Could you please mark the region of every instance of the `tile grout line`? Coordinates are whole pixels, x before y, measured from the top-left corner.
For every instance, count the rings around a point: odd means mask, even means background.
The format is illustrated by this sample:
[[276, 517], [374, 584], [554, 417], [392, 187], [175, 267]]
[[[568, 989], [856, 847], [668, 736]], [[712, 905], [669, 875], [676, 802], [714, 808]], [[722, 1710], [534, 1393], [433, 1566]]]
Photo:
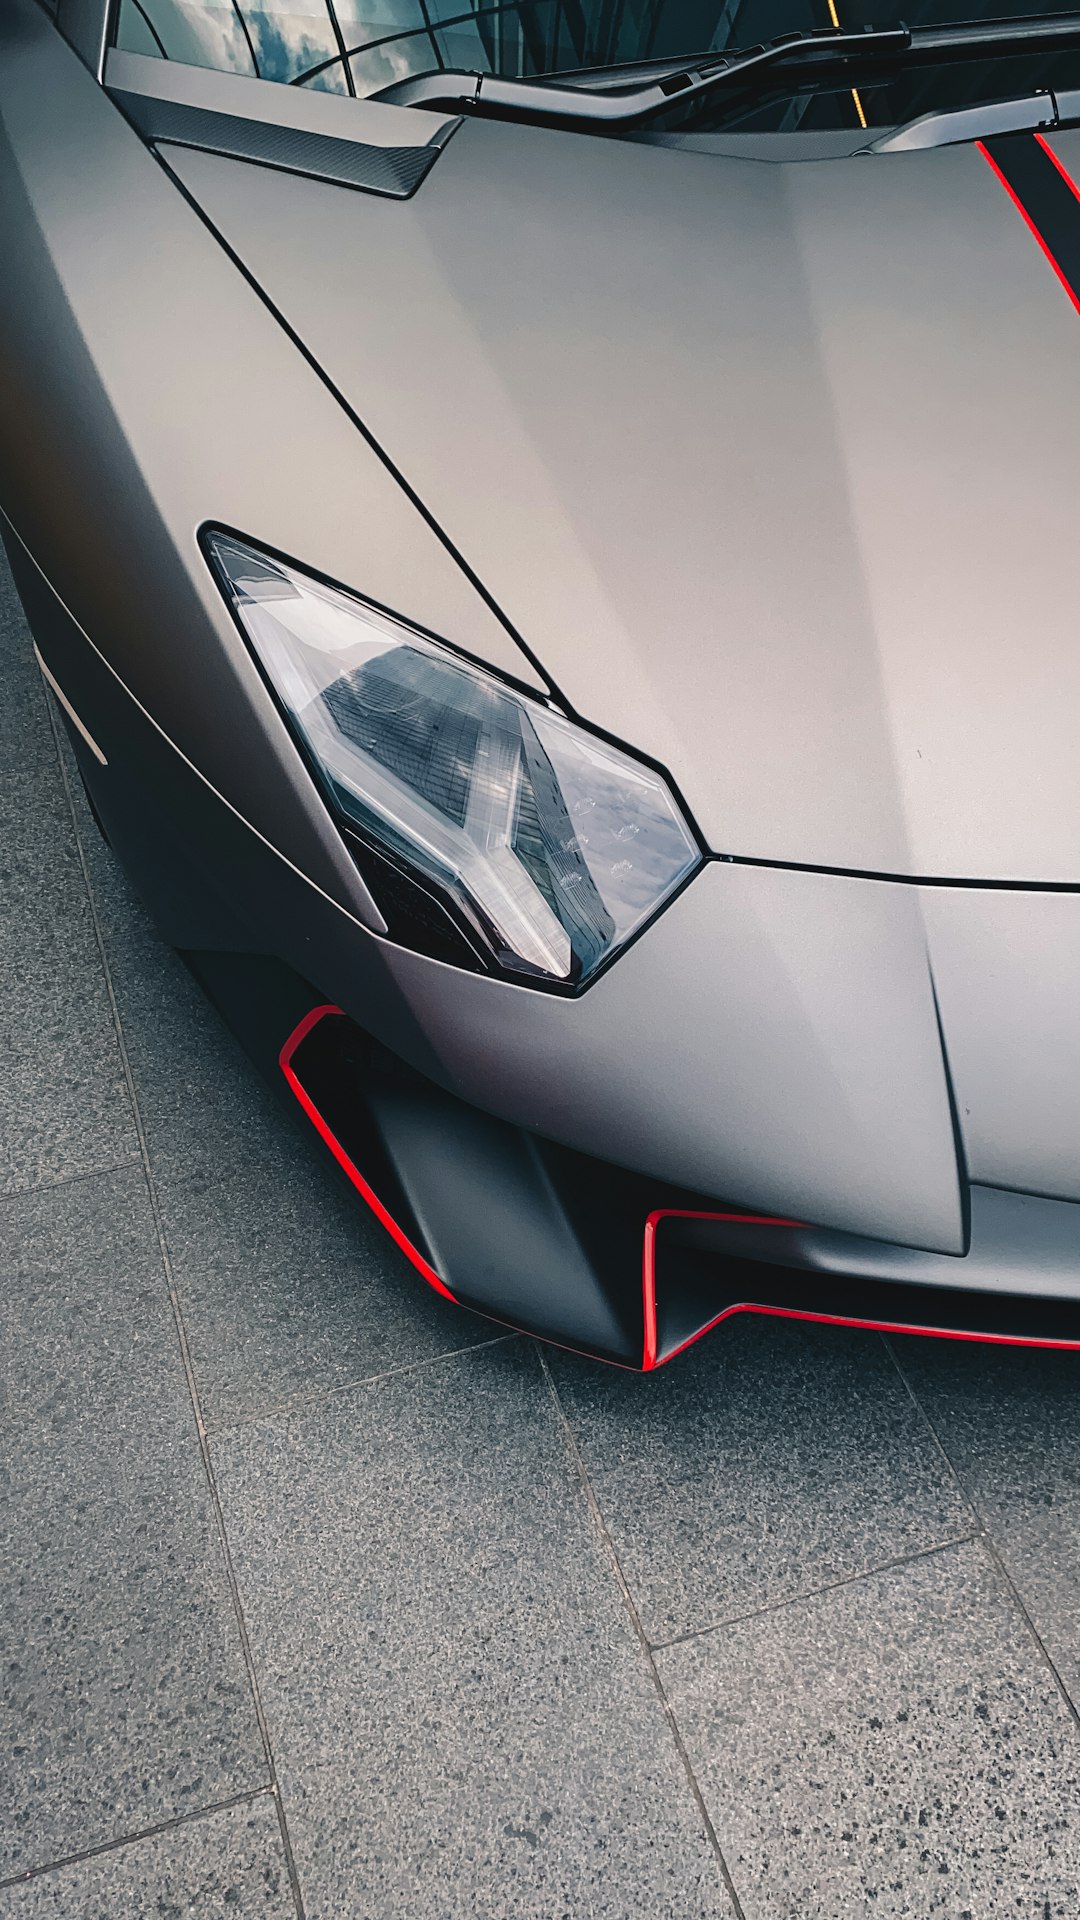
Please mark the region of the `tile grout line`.
[[50, 1193], [60, 1188], [83, 1181], [105, 1179], [114, 1174], [139, 1168], [142, 1164], [141, 1155], [137, 1152], [120, 1162], [104, 1167], [98, 1167], [62, 1176], [54, 1180], [46, 1179], [0, 1194], [0, 1206], [24, 1202], [38, 1194]]
[[331, 1386], [315, 1388], [231, 1419], [221, 1420], [212, 1417], [206, 1424], [209, 1438], [229, 1435], [238, 1429], [253, 1426], [265, 1419], [272, 1419], [321, 1405], [338, 1396], [408, 1374], [435, 1367], [451, 1359], [526, 1337], [514, 1331], [431, 1355], [421, 1360], [406, 1362], [370, 1376], [357, 1376]]
[[221, 1501], [209, 1449], [208, 1437], [158, 1198], [150, 1164], [149, 1151], [104, 940], [79, 829], [68, 772], [62, 752], [56, 717], [50, 702], [50, 721], [96, 941], [103, 971], [154, 1224], [181, 1356], [193, 1409], [203, 1466], [210, 1492], [225, 1570], [240, 1638], [242, 1652], [269, 1775], [269, 1789], [275, 1801], [280, 1832], [297, 1919], [306, 1920], [304, 1902], [281, 1795], [249, 1637], [227, 1535]]
[[948, 1450], [933, 1418], [916, 1393], [888, 1337], [881, 1335], [883, 1342], [904, 1387], [931, 1434], [940, 1454], [972, 1514], [976, 1528], [976, 1538], [991, 1562], [1014, 1608], [1024, 1623], [1041, 1659], [1051, 1676], [1074, 1723], [1080, 1730], [1080, 1712], [1008, 1569], [973, 1496], [966, 1485]]
[[252, 1805], [262, 1797], [272, 1797], [272, 1788], [263, 1785], [190, 1810], [172, 1818], [77, 1851], [10, 1876], [0, 1879], [0, 1892], [35, 1882], [45, 1876], [126, 1848], [243, 1805]]
[[668, 1727], [676, 1752], [684, 1770], [698, 1814], [714, 1853], [733, 1911], [733, 1920], [746, 1920], [746, 1916], [694, 1770], [673, 1709], [668, 1698], [613, 1541], [606, 1525], [583, 1458], [565, 1412], [546, 1356], [541, 1345], [534, 1341], [535, 1350], [563, 1435], [565, 1445], [580, 1482], [593, 1524], [608, 1559]]
[[742, 1613], [726, 1616], [701, 1628], [689, 1629], [666, 1640], [651, 1643], [654, 1651], [661, 1652], [726, 1629], [788, 1609], [937, 1555], [957, 1546], [970, 1543], [981, 1538], [976, 1527], [969, 1531], [902, 1554], [836, 1579], [748, 1610]]

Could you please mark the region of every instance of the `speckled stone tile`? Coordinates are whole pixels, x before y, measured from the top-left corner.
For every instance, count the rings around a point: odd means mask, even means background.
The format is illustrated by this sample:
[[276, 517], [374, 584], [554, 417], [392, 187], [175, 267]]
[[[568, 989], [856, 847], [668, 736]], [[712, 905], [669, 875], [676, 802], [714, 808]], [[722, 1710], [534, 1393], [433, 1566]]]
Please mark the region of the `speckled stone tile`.
[[92, 817], [69, 741], [61, 735], [61, 749], [92, 896], [106, 954], [155, 1180], [162, 1190], [190, 1182], [203, 1186], [240, 1172], [263, 1155], [270, 1155], [283, 1138], [283, 1111], [178, 956], [161, 935]]
[[312, 1151], [298, 1149], [283, 1125], [281, 1146], [243, 1173], [208, 1188], [188, 1184], [165, 1194], [167, 1235], [205, 1416], [211, 1428], [320, 1388], [332, 1388], [499, 1336], [504, 1330], [441, 1299], [422, 1280], [333, 1167]]
[[1080, 1913], [1080, 1733], [1027, 1631], [977, 1544], [967, 1543], [662, 1651], [660, 1670], [749, 1920], [1063, 1920]]
[[288, 1122], [259, 1075], [212, 1006], [172, 953], [161, 947], [150, 964], [139, 961], [137, 974], [116, 962], [115, 949], [110, 952], [127, 1049], [154, 1176], [161, 1190], [188, 1183], [205, 1186], [244, 1172], [253, 1163], [270, 1160], [288, 1132]]
[[296, 1920], [275, 1806], [268, 1793], [246, 1803], [216, 1811], [79, 1862], [47, 1872], [30, 1881], [0, 1889], [0, 1920], [227, 1920]]
[[148, 1202], [131, 1171], [107, 1178], [81, 1180], [0, 1202], [0, 1289], [3, 1340], [0, 1346], [0, 1651], [4, 1680], [3, 1737], [0, 1741], [0, 1876], [25, 1871], [262, 1784], [265, 1762]]
[[523, 1920], [731, 1917], [726, 1894], [639, 1649], [589, 1519], [535, 1355], [527, 1343], [509, 1341], [343, 1393], [290, 1417], [231, 1429], [211, 1443], [309, 1920], [463, 1920], [478, 1915]]
[[30, 637], [21, 603], [17, 594], [5, 551], [0, 543], [0, 660], [4, 665], [24, 659], [31, 646]]
[[55, 761], [54, 739], [49, 722], [43, 683], [33, 652], [32, 641], [3, 552], [0, 549], [0, 783], [10, 773]]
[[69, 814], [54, 759], [50, 767], [0, 780], [0, 973], [5, 1060], [0, 1083], [0, 1193], [10, 1193], [112, 1167], [136, 1158], [137, 1143], [113, 1022]]
[[659, 1643], [971, 1531], [971, 1517], [924, 1423], [876, 1334], [747, 1317], [726, 1324], [656, 1375], [623, 1374], [558, 1352], [552, 1355], [552, 1371], [648, 1636]]
[[150, 1418], [162, 1432], [187, 1427], [193, 1416], [142, 1166], [138, 1166], [0, 1200], [0, 1402], [6, 1430], [16, 1434], [15, 1422], [33, 1421], [35, 1434], [62, 1433], [90, 1420], [123, 1426], [129, 1406], [140, 1424]]
[[1078, 1707], [1080, 1703], [1080, 1355], [897, 1338], [895, 1347], [900, 1364], [930, 1415]]
[[204, 1186], [244, 1171], [251, 1164], [272, 1155], [289, 1129], [281, 1108], [177, 955], [163, 940], [110, 849], [103, 842], [81, 793], [74, 791], [78, 823], [154, 1176], [161, 1190], [190, 1182]]

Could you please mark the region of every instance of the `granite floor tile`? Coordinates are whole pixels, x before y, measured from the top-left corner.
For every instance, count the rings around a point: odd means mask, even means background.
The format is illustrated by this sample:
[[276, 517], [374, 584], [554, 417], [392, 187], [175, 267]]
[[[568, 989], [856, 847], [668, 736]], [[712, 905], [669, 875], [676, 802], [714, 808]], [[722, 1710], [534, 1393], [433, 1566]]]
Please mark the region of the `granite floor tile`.
[[137, 1143], [117, 1040], [70, 819], [55, 762], [48, 769], [8, 777], [0, 783], [0, 973], [6, 1069], [0, 1079], [0, 1193], [10, 1193], [116, 1166], [137, 1156]]
[[123, 1029], [126, 1049], [156, 1182], [163, 1188], [192, 1181], [203, 1185], [241, 1171], [282, 1138], [282, 1110], [175, 951], [165, 941], [93, 819], [69, 742], [61, 735], [61, 751], [96, 914]]
[[551, 1357], [556, 1383], [649, 1638], [659, 1643], [971, 1531], [970, 1513], [877, 1335], [747, 1317], [726, 1325], [655, 1376], [625, 1374], [558, 1352]]
[[526, 1342], [499, 1344], [335, 1396], [286, 1418], [234, 1428], [211, 1443], [309, 1920], [456, 1920], [477, 1915], [523, 1920], [731, 1917], [726, 1894], [641, 1656], [573, 1475], [535, 1355]]
[[191, 1182], [204, 1185], [239, 1172], [276, 1148], [286, 1127], [280, 1107], [176, 953], [163, 940], [110, 849], [104, 844], [81, 794], [74, 791], [77, 819], [154, 1177], [161, 1189]]
[[967, 1543], [662, 1651], [659, 1666], [748, 1920], [1044, 1920], [1072, 1920], [1080, 1910], [1080, 1733], [1022, 1621], [978, 1544]]
[[901, 1366], [930, 1415], [948, 1451], [1075, 1702], [1080, 1708], [1080, 1355], [899, 1339], [894, 1344]]
[[97, 1420], [103, 1429], [123, 1425], [129, 1410], [137, 1424], [150, 1419], [164, 1432], [189, 1425], [193, 1414], [143, 1171], [137, 1166], [0, 1200], [0, 1412], [17, 1445], [17, 1422], [31, 1420], [38, 1435]]
[[49, 722], [43, 683], [35, 658], [30, 634], [4, 556], [0, 551], [0, 780], [7, 774], [55, 761], [55, 746]]
[[306, 1142], [297, 1143], [283, 1121], [281, 1142], [242, 1174], [205, 1188], [192, 1183], [164, 1193], [167, 1237], [205, 1417], [212, 1428], [315, 1389], [336, 1387], [500, 1335], [504, 1330], [445, 1301], [425, 1284], [331, 1164]]
[[18, 669], [13, 671], [7, 662], [0, 658], [0, 781], [6, 781], [10, 776], [38, 767], [52, 767], [55, 762], [55, 742], [49, 722], [43, 685], [36, 664], [31, 656], [33, 679]]
[[44, 1873], [30, 1881], [0, 1889], [0, 1920], [296, 1920], [276, 1811], [268, 1793], [246, 1803], [210, 1813], [79, 1862]]
[[0, 545], [0, 659], [5, 669], [11, 665], [18, 666], [30, 650], [31, 642], [22, 606], [17, 594], [5, 551]]
[[0, 1645], [4, 1706], [0, 1744], [0, 1876], [24, 1871], [263, 1784], [264, 1757], [149, 1207], [130, 1172], [107, 1179], [78, 1181], [0, 1202], [0, 1297], [3, 1301], [0, 1464]]
[[251, 1164], [271, 1158], [288, 1132], [288, 1120], [231, 1033], [175, 955], [164, 948], [135, 975], [116, 963], [114, 949], [110, 954], [126, 1046], [155, 1181], [162, 1191], [188, 1183], [203, 1186], [243, 1173]]

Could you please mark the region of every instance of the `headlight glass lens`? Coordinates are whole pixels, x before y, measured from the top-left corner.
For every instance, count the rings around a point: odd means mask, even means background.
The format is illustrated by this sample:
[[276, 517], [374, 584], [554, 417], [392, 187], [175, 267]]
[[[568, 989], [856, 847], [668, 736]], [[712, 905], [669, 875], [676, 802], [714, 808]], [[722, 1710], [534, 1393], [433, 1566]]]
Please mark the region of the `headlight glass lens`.
[[210, 550], [242, 627], [343, 818], [366, 840], [444, 899], [495, 968], [542, 983], [579, 986], [646, 921], [701, 860], [698, 848], [661, 776], [596, 736], [361, 602], [223, 534], [209, 536]]

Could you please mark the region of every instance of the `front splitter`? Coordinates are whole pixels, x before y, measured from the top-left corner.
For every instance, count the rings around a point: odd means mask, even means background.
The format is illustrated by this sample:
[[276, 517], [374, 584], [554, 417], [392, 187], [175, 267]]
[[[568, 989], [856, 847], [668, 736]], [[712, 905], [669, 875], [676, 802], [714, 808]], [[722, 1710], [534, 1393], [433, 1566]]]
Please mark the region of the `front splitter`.
[[753, 1214], [610, 1167], [480, 1112], [410, 1071], [373, 1043], [334, 1005], [311, 1006], [282, 1043], [278, 1062], [288, 1087], [351, 1183], [425, 1282], [448, 1299], [517, 1329], [623, 1366], [650, 1372], [734, 1315], [752, 1313], [902, 1333], [1057, 1348], [1080, 1348], [1080, 1302], [964, 1285], [965, 1259], [950, 1260], [958, 1285], [872, 1277], [874, 1261], [867, 1252], [868, 1273], [847, 1271], [830, 1272], [804, 1254], [831, 1238], [798, 1222]]

